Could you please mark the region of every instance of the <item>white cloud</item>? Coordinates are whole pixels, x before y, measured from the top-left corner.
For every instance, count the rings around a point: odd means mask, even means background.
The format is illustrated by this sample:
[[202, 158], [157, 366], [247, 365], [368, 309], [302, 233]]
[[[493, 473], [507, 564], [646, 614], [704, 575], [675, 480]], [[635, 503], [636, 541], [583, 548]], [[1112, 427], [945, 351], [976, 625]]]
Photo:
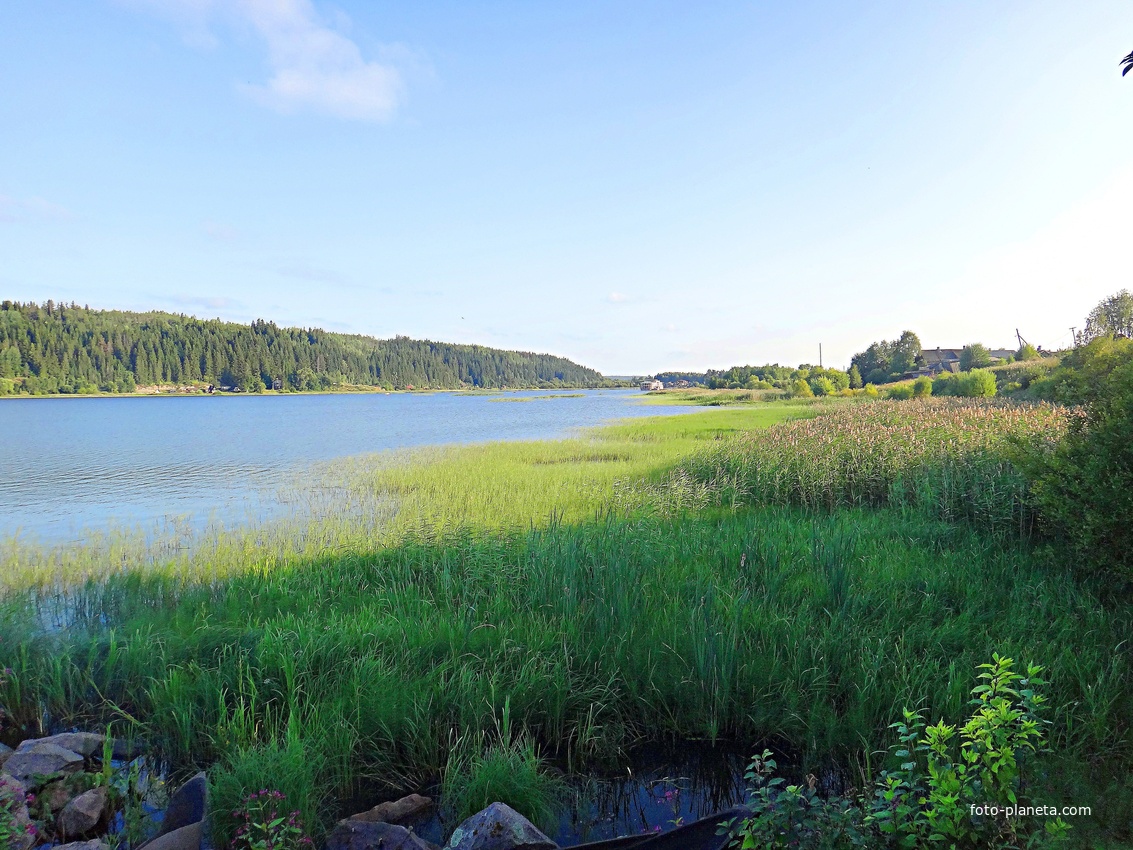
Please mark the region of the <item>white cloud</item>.
[[620, 304], [629, 302], [630, 298], [626, 294], [614, 291], [610, 293], [606, 299], [609, 303]]
[[391, 118], [403, 96], [402, 76], [393, 65], [364, 58], [358, 44], [329, 25], [308, 0], [125, 0], [132, 5], [151, 9], [178, 22], [186, 31], [190, 43], [205, 46], [213, 38], [207, 26], [218, 18], [242, 26], [249, 26], [266, 45], [271, 76], [265, 83], [237, 85], [239, 89], [260, 104], [284, 114], [311, 111], [351, 120], [383, 121]]

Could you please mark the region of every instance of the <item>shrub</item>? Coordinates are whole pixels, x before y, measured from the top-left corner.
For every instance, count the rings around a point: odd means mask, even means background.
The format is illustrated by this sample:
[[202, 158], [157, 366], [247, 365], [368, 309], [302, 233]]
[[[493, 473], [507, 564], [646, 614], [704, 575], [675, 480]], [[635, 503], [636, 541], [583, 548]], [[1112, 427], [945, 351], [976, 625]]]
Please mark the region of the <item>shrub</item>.
[[916, 379], [913, 385], [913, 397], [920, 398], [931, 396], [933, 391], [933, 380], [927, 377], [921, 377]]
[[1057, 396], [1077, 405], [1079, 415], [1071, 417], [1068, 431], [1061, 441], [1036, 436], [1022, 444], [1018, 462], [1033, 479], [1032, 491], [1042, 517], [1063, 533], [1087, 564], [1133, 578], [1133, 527], [1128, 520], [1133, 514], [1133, 341], [1100, 338], [1069, 355], [1050, 383]]
[[874, 384], [870, 383], [865, 385], [863, 389], [863, 395], [873, 398], [877, 398], [879, 396], [879, 392], [877, 388]]
[[947, 373], [949, 374], [943, 374], [933, 379], [932, 386], [932, 396], [960, 396], [960, 376], [955, 374]]
[[995, 396], [997, 389], [994, 373], [984, 369], [975, 369], [959, 378], [959, 395], [966, 397], [986, 398]]
[[798, 398], [813, 397], [814, 393], [808, 383], [800, 377], [792, 383], [789, 390], [790, 397]]
[[912, 399], [914, 395], [913, 387], [908, 385], [903, 385], [891, 388], [887, 392], [887, 398], [893, 400], [905, 400]]
[[1015, 356], [1015, 360], [1022, 361], [1036, 360], [1040, 358], [1040, 354], [1035, 347], [1028, 343], [1026, 343], [1020, 347]]
[[808, 383], [812, 390], [814, 395], [819, 396], [824, 396], [831, 395], [837, 390], [834, 384], [829, 378], [822, 376], [811, 378]]

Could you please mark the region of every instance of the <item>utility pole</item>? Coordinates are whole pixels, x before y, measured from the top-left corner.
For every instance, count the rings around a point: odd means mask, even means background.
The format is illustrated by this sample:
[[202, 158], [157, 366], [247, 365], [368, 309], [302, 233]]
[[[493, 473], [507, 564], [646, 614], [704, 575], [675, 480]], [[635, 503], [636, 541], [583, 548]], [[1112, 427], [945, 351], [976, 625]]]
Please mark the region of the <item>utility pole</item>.
[[1018, 328], [1017, 327], [1016, 332], [1018, 346], [1018, 350], [1021, 350], [1023, 346], [1023, 341]]
[[1073, 347], [1077, 348], [1077, 342], [1076, 327], [1070, 327], [1072, 334], [1072, 339]]
[[820, 369], [823, 368], [822, 348], [822, 344], [819, 342], [819, 365]]

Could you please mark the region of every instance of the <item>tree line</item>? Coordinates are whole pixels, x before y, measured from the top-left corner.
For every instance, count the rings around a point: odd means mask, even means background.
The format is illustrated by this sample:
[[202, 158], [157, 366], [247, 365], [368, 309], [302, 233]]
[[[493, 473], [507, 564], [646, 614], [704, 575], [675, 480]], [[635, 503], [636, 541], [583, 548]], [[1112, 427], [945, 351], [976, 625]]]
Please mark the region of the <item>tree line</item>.
[[594, 387], [611, 385], [600, 373], [558, 356], [396, 337], [387, 340], [328, 332], [320, 329], [284, 328], [260, 319], [246, 325], [166, 313], [97, 310], [73, 304], [5, 302], [0, 303], [0, 394], [22, 393], [37, 394], [107, 392], [133, 392], [138, 386], [210, 384], [256, 393], [272, 386], [289, 391], [329, 389], [347, 384], [389, 389], [440, 388]]

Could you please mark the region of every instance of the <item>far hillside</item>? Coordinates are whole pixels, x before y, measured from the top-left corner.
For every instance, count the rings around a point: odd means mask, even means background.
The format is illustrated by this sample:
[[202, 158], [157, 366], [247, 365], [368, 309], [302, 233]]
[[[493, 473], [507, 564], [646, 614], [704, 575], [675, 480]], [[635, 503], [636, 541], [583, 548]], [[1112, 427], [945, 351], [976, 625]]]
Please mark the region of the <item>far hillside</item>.
[[244, 392], [329, 390], [339, 388], [411, 389], [600, 387], [612, 385], [600, 373], [558, 356], [396, 337], [391, 339], [333, 333], [315, 328], [283, 328], [262, 319], [246, 325], [161, 312], [142, 313], [101, 310], [49, 301], [42, 305], [5, 301], [0, 304], [0, 395], [113, 392], [133, 392], [141, 386], [209, 386]]

